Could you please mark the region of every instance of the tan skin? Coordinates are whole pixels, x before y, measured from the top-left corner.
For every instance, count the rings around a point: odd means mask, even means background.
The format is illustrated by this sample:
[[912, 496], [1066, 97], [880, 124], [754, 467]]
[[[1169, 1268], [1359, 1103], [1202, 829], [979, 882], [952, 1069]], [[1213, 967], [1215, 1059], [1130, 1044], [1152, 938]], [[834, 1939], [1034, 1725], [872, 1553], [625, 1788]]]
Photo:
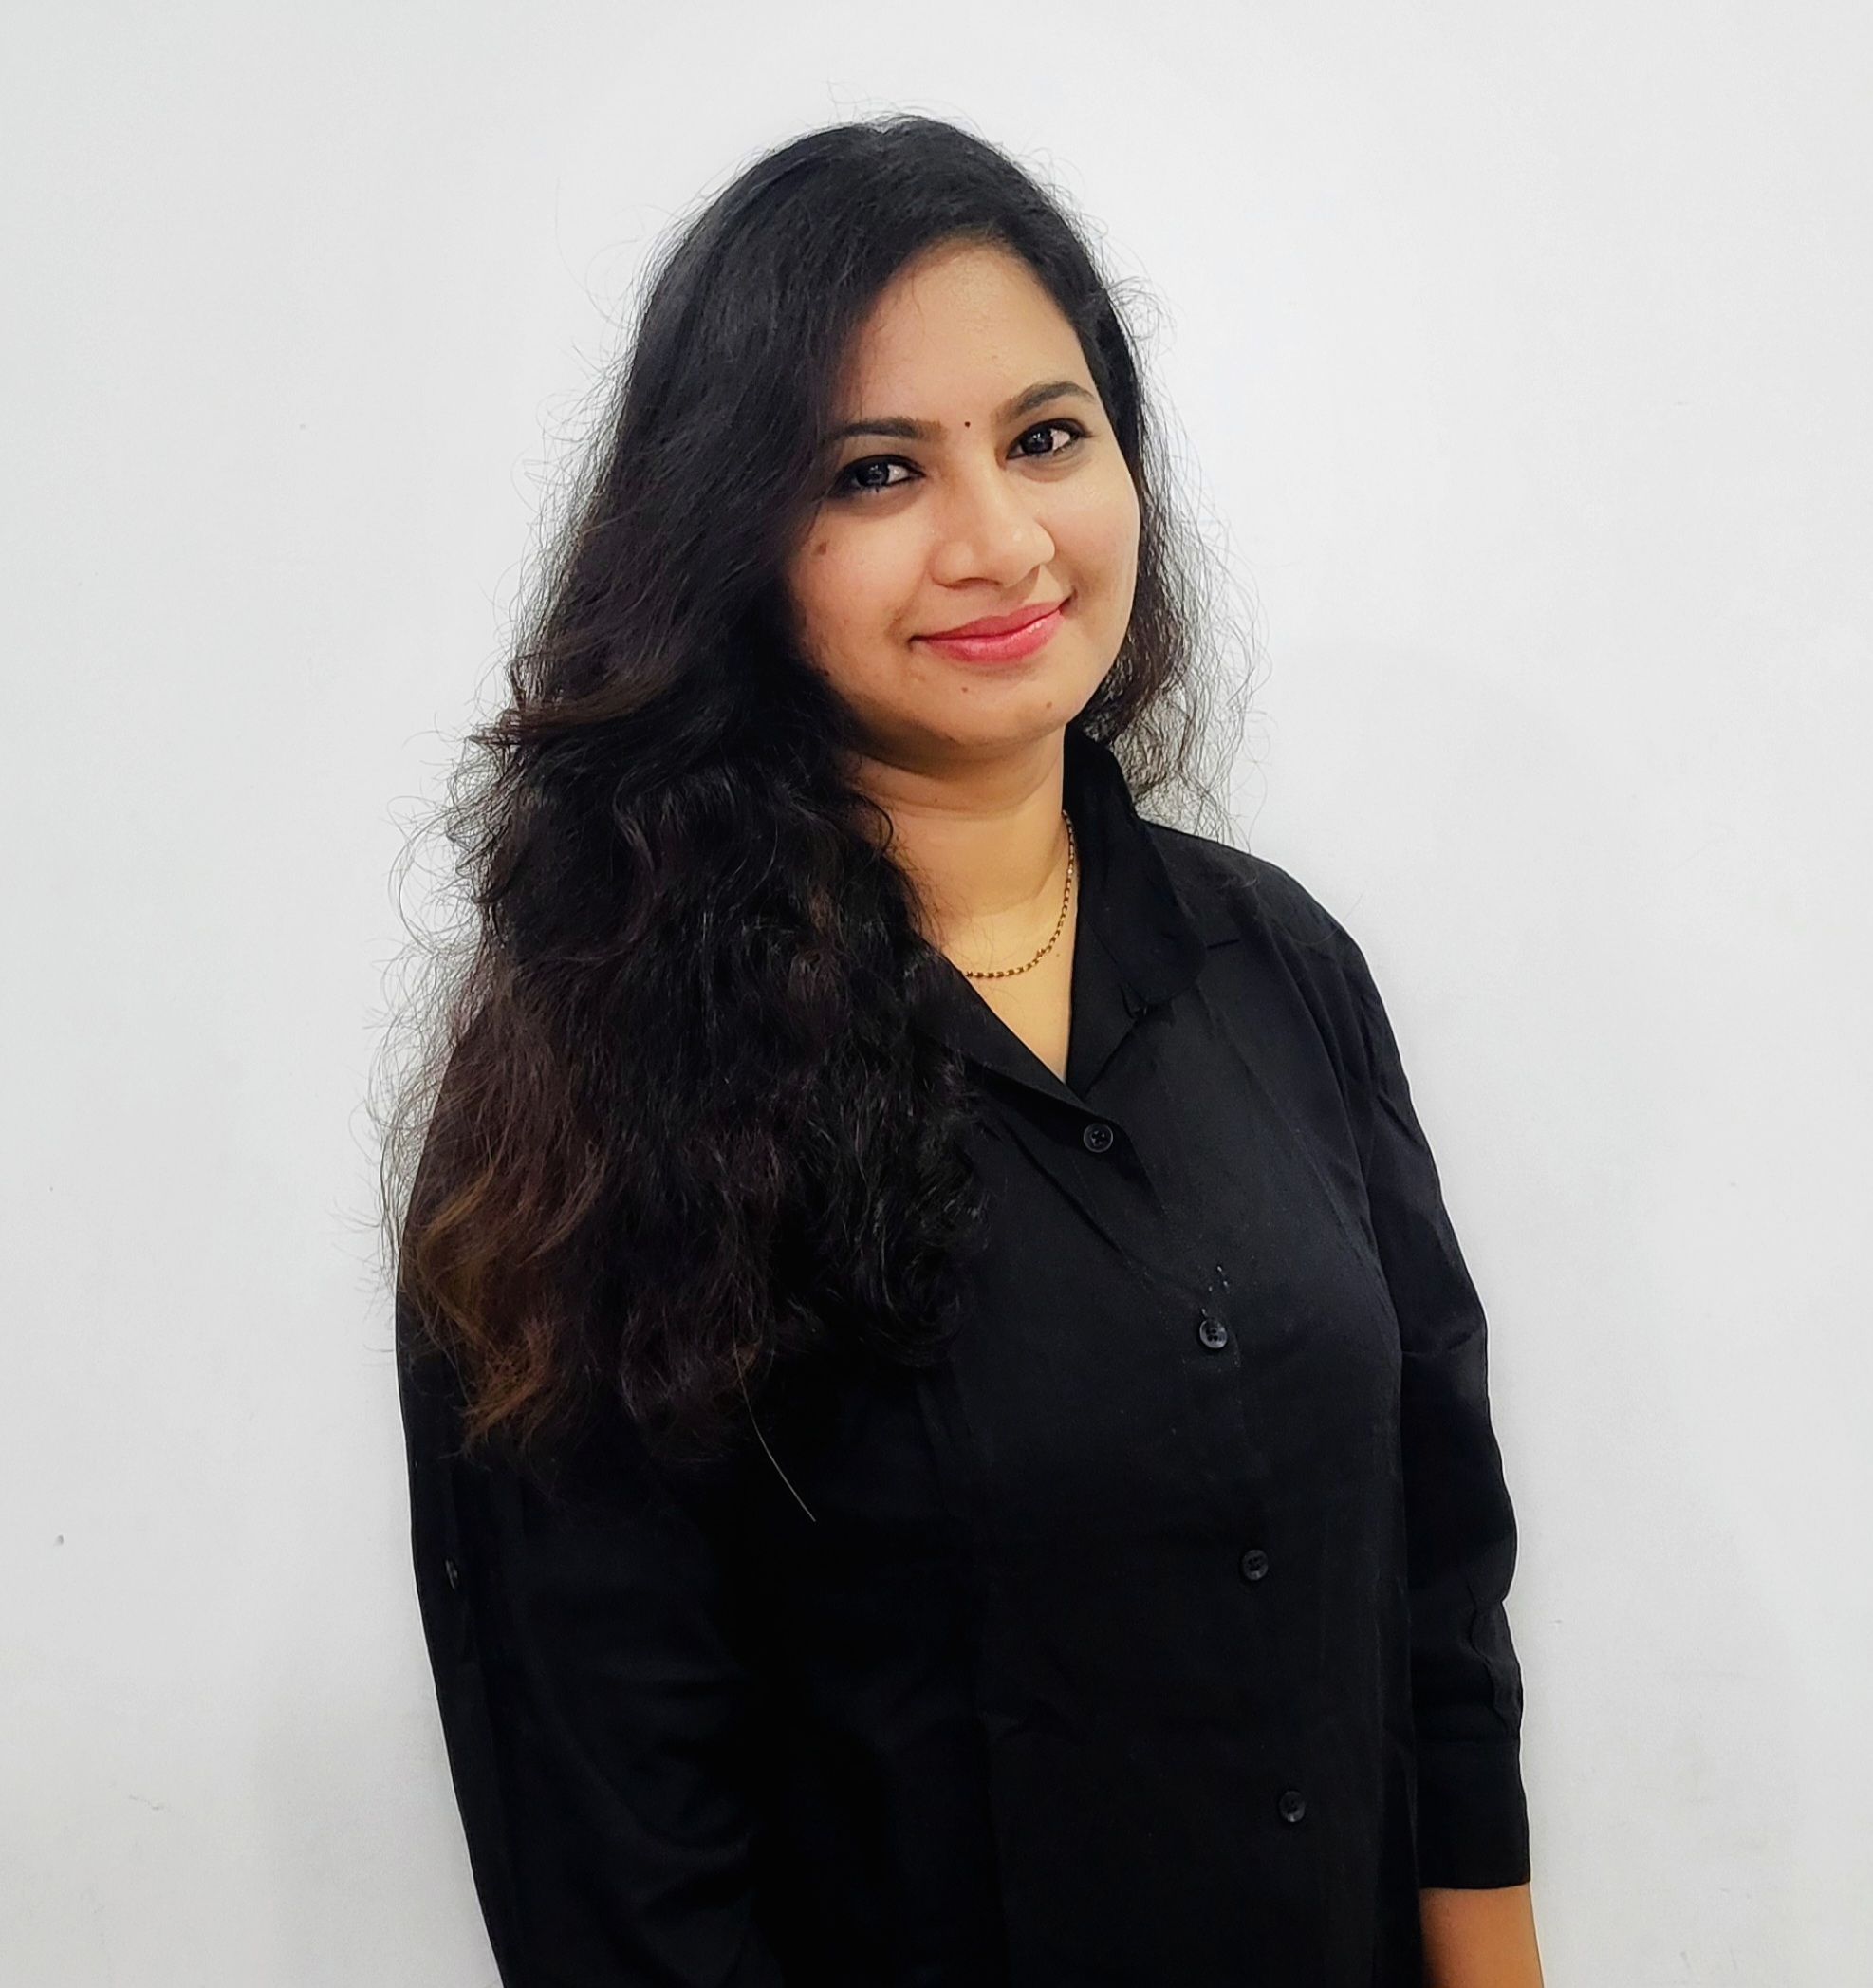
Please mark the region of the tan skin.
[[[854, 778], [889, 814], [896, 858], [918, 884], [927, 936], [965, 973], [1022, 966], [1045, 944], [1060, 915], [1068, 855], [1062, 808], [1065, 728], [1093, 695], [1117, 655], [1131, 611], [1140, 528], [1137, 493], [1071, 326], [1023, 262], [999, 249], [951, 243], [924, 252], [888, 286], [854, 343], [836, 425], [862, 424], [873, 432], [842, 437], [826, 464], [825, 495], [789, 563], [787, 585], [803, 649], [861, 720], [866, 745]], [[1425, 1889], [1420, 1895], [1430, 1988], [1542, 1988], [1529, 1886], [1489, 1890]], [[1064, 1077], [1069, 1033], [1074, 904], [1051, 951], [1031, 971], [970, 984], [1045, 1065]], [[978, 618], [1065, 600], [1053, 640], [1020, 662], [955, 661], [920, 638]]]

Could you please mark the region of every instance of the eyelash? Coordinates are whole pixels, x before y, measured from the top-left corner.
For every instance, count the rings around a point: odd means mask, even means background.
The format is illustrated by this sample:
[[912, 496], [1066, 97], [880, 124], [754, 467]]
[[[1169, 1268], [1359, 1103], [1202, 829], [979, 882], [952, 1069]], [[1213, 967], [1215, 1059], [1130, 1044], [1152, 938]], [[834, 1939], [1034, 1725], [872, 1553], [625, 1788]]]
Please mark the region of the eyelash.
[[[878, 464], [895, 464], [915, 471], [915, 466], [899, 456], [874, 455], [859, 459], [844, 467], [835, 479], [831, 493], [834, 497], [846, 496], [862, 497], [884, 493], [903, 487], [903, 481], [881, 484], [859, 484], [851, 480], [857, 473]], [[1074, 442], [1085, 438], [1090, 432], [1071, 418], [1055, 418], [1033, 425], [1017, 437], [1017, 444], [1034, 435], [1055, 429], [1066, 431], [1069, 437], [1068, 442], [1061, 447], [1037, 455], [1029, 455], [1029, 459], [1045, 462], [1064, 455]]]

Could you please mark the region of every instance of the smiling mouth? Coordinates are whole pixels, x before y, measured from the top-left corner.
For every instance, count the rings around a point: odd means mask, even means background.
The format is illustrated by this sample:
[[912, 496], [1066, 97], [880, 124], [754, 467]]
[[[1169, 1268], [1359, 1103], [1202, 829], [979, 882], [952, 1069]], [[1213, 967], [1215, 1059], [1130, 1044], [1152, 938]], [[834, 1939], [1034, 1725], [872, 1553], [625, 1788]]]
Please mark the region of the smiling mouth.
[[1061, 609], [1067, 596], [1058, 600], [1027, 607], [1006, 615], [986, 617], [954, 628], [930, 632], [921, 639], [932, 641], [979, 641], [1015, 634]]
[[958, 663], [971, 666], [1002, 666], [1025, 662], [1047, 649], [1063, 624], [1066, 597], [1040, 607], [1021, 610], [1018, 614], [984, 618], [961, 630], [926, 635], [916, 639], [932, 651]]

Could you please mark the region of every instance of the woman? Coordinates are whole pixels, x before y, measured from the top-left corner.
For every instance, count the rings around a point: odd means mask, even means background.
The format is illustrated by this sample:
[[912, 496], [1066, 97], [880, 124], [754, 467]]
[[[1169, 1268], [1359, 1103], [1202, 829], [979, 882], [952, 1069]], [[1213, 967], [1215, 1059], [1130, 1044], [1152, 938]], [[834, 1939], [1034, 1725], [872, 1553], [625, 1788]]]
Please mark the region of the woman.
[[1295, 882], [1222, 842], [1143, 819], [1135, 799], [1186, 773], [1201, 734], [1190, 619], [1132, 348], [1081, 234], [1012, 161], [951, 125], [913, 117], [819, 131], [761, 159], [686, 229], [654, 277], [617, 405], [457, 818], [479, 911], [478, 948], [451, 1002], [401, 1235], [399, 1316], [417, 1584], [475, 1881], [507, 1984], [1224, 1988], [1536, 1984], [1514, 1656], [1502, 1611], [1515, 1538], [1487, 1408], [1483, 1328], [1379, 999], [1356, 945]]

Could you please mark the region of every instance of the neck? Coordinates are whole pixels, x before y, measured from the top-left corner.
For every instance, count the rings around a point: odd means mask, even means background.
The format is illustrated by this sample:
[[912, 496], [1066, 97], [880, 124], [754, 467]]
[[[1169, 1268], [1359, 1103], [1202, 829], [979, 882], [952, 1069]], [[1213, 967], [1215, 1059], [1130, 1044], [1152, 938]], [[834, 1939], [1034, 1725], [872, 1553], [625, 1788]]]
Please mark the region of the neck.
[[917, 890], [925, 937], [971, 969], [1026, 957], [1046, 940], [1058, 920], [1066, 877], [1067, 842], [1062, 814], [1064, 783], [1063, 737], [1057, 733], [1005, 756], [944, 767], [910, 766], [866, 757], [856, 774], [862, 789], [885, 808], [893, 824], [892, 854]]

